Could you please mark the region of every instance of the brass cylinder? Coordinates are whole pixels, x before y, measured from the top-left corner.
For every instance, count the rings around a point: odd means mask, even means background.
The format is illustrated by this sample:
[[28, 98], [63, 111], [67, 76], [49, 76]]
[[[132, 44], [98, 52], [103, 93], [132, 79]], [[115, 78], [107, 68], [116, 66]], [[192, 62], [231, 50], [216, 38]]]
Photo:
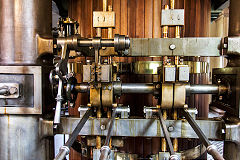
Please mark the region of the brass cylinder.
[[176, 26], [175, 29], [175, 38], [180, 38], [180, 26]]
[[173, 148], [176, 153], [178, 150], [178, 140], [179, 139], [175, 138], [173, 140]]
[[101, 149], [101, 137], [100, 136], [96, 136], [96, 147], [97, 149]]
[[161, 143], [162, 141], [161, 146], [161, 148], [162, 152], [166, 152], [167, 150], [167, 146], [166, 139], [165, 138], [161, 138]]
[[101, 37], [102, 34], [101, 29], [102, 28], [96, 28], [96, 37]]
[[170, 9], [174, 9], [175, 7], [175, 0], [170, 0]]

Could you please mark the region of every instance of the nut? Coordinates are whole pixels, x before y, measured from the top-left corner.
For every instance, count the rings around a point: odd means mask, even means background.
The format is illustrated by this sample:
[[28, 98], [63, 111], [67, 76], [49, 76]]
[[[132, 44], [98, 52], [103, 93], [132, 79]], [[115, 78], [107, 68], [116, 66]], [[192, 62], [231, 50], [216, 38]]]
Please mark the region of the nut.
[[169, 126], [168, 129], [169, 132], [171, 132], [175, 129], [174, 128], [173, 126]]
[[169, 46], [170, 50], [174, 50], [176, 48], [175, 44], [172, 44]]
[[101, 130], [105, 130], [106, 128], [106, 126], [102, 124], [100, 127]]

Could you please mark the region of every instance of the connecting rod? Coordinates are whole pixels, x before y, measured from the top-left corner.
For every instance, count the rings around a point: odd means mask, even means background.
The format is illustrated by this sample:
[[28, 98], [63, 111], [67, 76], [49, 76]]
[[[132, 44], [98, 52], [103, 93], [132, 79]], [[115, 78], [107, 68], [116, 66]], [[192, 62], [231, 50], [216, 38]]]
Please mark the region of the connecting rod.
[[199, 138], [207, 149], [207, 152], [216, 160], [224, 160], [224, 159], [217, 150], [216, 146], [212, 145], [208, 139], [204, 134], [200, 128], [197, 124], [196, 122], [189, 113], [185, 110], [183, 110], [183, 114], [195, 132], [198, 136]]
[[109, 155], [111, 151], [109, 145], [111, 136], [112, 128], [113, 130], [113, 125], [115, 120], [116, 112], [116, 107], [114, 107], [113, 110], [111, 119], [109, 129], [108, 127], [108, 131], [104, 146], [101, 147], [101, 154], [99, 160], [106, 160], [108, 159], [108, 155]]
[[79, 133], [88, 119], [91, 114], [92, 114], [92, 110], [94, 109], [91, 108], [87, 110], [87, 111], [82, 118], [74, 130], [66, 143], [61, 147], [59, 152], [55, 158], [53, 159], [56, 160], [63, 160], [66, 156], [67, 155], [69, 154], [70, 150], [71, 147], [74, 142], [79, 134]]

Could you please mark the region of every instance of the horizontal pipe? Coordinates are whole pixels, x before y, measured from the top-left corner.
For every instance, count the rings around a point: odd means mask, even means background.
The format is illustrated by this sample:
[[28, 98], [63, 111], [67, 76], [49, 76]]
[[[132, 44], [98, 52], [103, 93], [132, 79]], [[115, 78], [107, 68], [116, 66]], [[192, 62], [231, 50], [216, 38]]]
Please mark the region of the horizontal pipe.
[[199, 84], [195, 85], [186, 85], [186, 91], [187, 95], [194, 94], [218, 94], [219, 92], [219, 87], [218, 85], [208, 84]]
[[154, 91], [154, 85], [149, 83], [122, 83], [121, 88], [121, 93], [139, 93], [152, 94]]
[[86, 83], [78, 83], [80, 84], [76, 84], [74, 87], [75, 91], [79, 93], [85, 93], [89, 91], [90, 87], [90, 85]]
[[[153, 83], [124, 83], [116, 82], [118, 83], [113, 83], [114, 94], [129, 94], [133, 93], [138, 94], [155, 94], [156, 91], [155, 86]], [[220, 94], [225, 93], [228, 89], [224, 86], [220, 86], [213, 84], [196, 84], [194, 85], [187, 85], [185, 86], [187, 95], [194, 94]], [[89, 84], [85, 83], [78, 83], [80, 84], [76, 84], [74, 88], [77, 92], [82, 93], [88, 92], [90, 87]]]
[[[94, 43], [95, 43], [93, 39], [78, 39], [78, 46], [81, 47], [93, 47]], [[114, 39], [99, 39], [101, 47], [114, 47]]]

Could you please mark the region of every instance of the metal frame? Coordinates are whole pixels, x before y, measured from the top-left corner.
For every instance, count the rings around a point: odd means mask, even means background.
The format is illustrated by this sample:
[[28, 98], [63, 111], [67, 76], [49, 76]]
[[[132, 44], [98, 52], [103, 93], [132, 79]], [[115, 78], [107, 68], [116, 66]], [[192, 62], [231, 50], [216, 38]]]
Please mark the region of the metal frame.
[[[156, 119], [116, 119], [112, 132], [112, 136], [133, 137], [141, 136], [142, 137], [164, 137], [162, 130], [161, 131], [160, 121]], [[171, 126], [171, 127], [175, 128], [170, 132], [170, 137], [179, 138], [199, 138], [186, 120], [166, 120], [166, 124], [167, 128]], [[212, 139], [224, 139], [224, 135], [222, 133], [222, 129], [224, 129], [224, 122], [216, 120], [195, 120], [201, 129], [205, 134], [207, 138]], [[95, 118], [90, 118], [86, 123], [79, 134], [83, 136], [89, 135], [96, 136], [94, 135], [107, 136], [107, 130], [105, 129], [102, 130], [101, 127], [103, 125], [107, 127], [109, 120], [110, 119], [104, 118], [99, 119]], [[62, 130], [56, 132], [56, 134], [71, 134], [73, 130], [79, 122], [80, 118], [61, 117]]]
[[[131, 45], [128, 56], [220, 56], [221, 50], [222, 38], [218, 37], [214, 38], [198, 37], [200, 38], [131, 38], [130, 41], [131, 41]], [[170, 46], [175, 46], [171, 49]]]
[[0, 73], [3, 74], [32, 74], [34, 77], [34, 102], [33, 107], [0, 107], [0, 114], [42, 114], [42, 67], [40, 66], [0, 66]]

